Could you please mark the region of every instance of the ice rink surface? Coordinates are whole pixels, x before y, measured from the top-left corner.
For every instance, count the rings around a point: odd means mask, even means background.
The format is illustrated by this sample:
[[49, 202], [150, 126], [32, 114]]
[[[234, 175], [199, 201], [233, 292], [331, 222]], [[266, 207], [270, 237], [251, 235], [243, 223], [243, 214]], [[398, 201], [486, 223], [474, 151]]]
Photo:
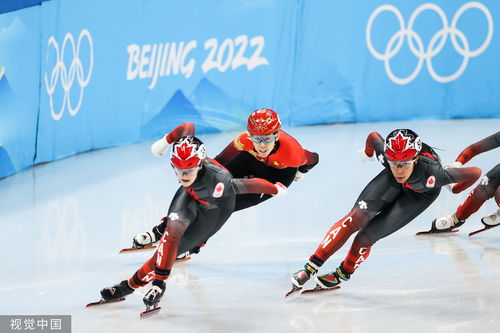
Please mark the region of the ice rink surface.
[[[453, 212], [470, 190], [455, 196], [445, 189], [432, 206], [404, 228], [375, 244], [368, 259], [339, 290], [307, 295], [283, 296], [291, 288], [290, 275], [302, 267], [333, 223], [349, 211], [361, 190], [383, 168], [378, 162], [361, 163], [356, 156], [370, 131], [377, 131], [385, 137], [393, 128], [408, 127], [416, 131], [426, 143], [438, 148], [444, 163], [451, 162], [466, 146], [500, 130], [500, 119], [480, 120], [426, 121], [330, 125], [286, 128], [305, 148], [320, 153], [320, 163], [299, 182], [291, 185], [287, 196], [274, 198], [258, 206], [234, 214], [225, 225], [192, 260], [174, 265], [159, 314], [140, 320], [139, 313], [145, 309], [141, 299], [148, 288], [141, 288], [124, 302], [88, 308], [84, 304], [100, 299], [99, 290], [131, 276], [154, 252], [118, 255], [118, 250], [130, 245], [133, 235], [151, 229], [165, 214], [178, 184], [167, 159], [153, 157], [149, 151], [150, 142], [89, 152], [26, 170], [0, 181], [0, 224], [3, 236], [0, 245], [2, 273], [0, 277], [0, 314], [72, 315], [72, 332], [412, 332], [500, 332], [500, 227], [468, 238], [468, 233], [481, 227], [480, 218], [497, 208], [493, 200], [488, 201], [457, 233], [416, 237], [415, 232], [428, 229], [433, 218]], [[239, 132], [201, 136], [212, 158]], [[475, 157], [468, 165], [481, 167], [485, 173], [498, 163], [500, 154], [499, 148]], [[321, 273], [335, 269], [349, 249], [352, 239], [322, 267]]]

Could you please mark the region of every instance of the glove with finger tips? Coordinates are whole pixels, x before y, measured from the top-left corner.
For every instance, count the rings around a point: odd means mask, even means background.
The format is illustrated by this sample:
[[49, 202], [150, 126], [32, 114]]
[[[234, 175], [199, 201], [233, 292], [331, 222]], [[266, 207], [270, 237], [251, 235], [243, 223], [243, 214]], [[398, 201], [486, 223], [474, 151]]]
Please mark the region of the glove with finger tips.
[[161, 157], [167, 150], [170, 144], [167, 141], [166, 136], [164, 136], [164, 137], [158, 140], [151, 145], [151, 151], [153, 155], [157, 157]]

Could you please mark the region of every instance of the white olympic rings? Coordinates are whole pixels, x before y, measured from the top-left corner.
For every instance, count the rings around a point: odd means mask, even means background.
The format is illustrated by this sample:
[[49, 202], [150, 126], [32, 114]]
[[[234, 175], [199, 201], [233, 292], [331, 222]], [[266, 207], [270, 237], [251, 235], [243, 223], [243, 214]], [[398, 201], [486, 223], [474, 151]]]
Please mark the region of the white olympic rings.
[[[491, 40], [493, 33], [493, 19], [488, 9], [482, 4], [478, 2], [468, 2], [461, 6], [454, 15], [449, 27], [446, 15], [440, 7], [431, 3], [425, 3], [418, 7], [412, 14], [408, 23], [408, 27], [406, 27], [401, 13], [396, 7], [386, 4], [379, 7], [370, 15], [366, 28], [366, 40], [368, 49], [376, 59], [384, 61], [385, 69], [388, 76], [393, 82], [402, 85], [406, 84], [414, 80], [421, 70], [424, 61], [426, 61], [428, 71], [433, 79], [439, 82], [444, 83], [452, 81], [458, 78], [464, 71], [470, 58], [475, 57], [482, 53], [488, 46]], [[466, 11], [472, 8], [478, 9], [483, 13], [487, 20], [488, 26], [488, 33], [483, 43], [475, 50], [470, 50], [469, 41], [462, 31], [457, 28], [457, 24], [462, 14]], [[371, 36], [372, 26], [377, 16], [384, 11], [392, 12], [396, 17], [399, 23], [400, 29], [392, 35], [387, 44], [383, 54], [374, 49]], [[449, 34], [452, 44], [457, 53], [464, 57], [460, 66], [455, 72], [448, 76], [442, 76], [436, 73], [432, 64], [432, 58], [440, 52], [446, 43]], [[425, 10], [431, 10], [437, 13], [441, 20], [443, 27], [432, 36], [426, 50], [425, 50], [421, 37], [412, 29], [417, 16]], [[418, 58], [418, 63], [412, 73], [406, 77], [401, 78], [395, 75], [391, 69], [390, 65], [390, 61], [400, 50], [406, 37], [407, 38], [410, 52]], [[457, 36], [460, 40], [463, 47], [457, 42]]]
[[[73, 37], [71, 33], [66, 33], [60, 51], [59, 46], [54, 36], [51, 36], [48, 41], [48, 46], [53, 46], [56, 56], [56, 62], [51, 72], [50, 83], [46, 72], [45, 79], [46, 89], [49, 96], [51, 115], [54, 120], [59, 120], [63, 115], [66, 105], [71, 116], [75, 116], [78, 112], [81, 106], [83, 98], [83, 91], [90, 81], [93, 67], [93, 42], [90, 34], [87, 29], [83, 29], [80, 33], [76, 47]], [[80, 55], [80, 48], [83, 37], [86, 37], [89, 44], [89, 58], [90, 58], [88, 71], [86, 77], [84, 77], [84, 71]], [[61, 108], [57, 114], [54, 110], [53, 95], [56, 88], [59, 76], [61, 80], [61, 85], [64, 91], [64, 96]], [[70, 91], [75, 79], [75, 74], [80, 90], [80, 96], [77, 104], [74, 108], [70, 99]], [[69, 66], [69, 72], [64, 62], [64, 54], [68, 41], [70, 44], [73, 58]]]

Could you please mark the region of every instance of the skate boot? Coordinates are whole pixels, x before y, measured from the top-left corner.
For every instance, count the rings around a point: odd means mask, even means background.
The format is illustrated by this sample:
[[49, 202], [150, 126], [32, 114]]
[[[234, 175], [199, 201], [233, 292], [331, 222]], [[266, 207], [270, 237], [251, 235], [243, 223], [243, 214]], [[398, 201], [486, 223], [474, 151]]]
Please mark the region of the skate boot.
[[343, 270], [342, 263], [336, 270], [326, 274], [316, 277], [315, 280], [317, 284], [316, 288], [325, 289], [333, 289], [343, 281], [348, 281], [351, 275]]
[[318, 268], [314, 263], [310, 262], [305, 264], [304, 269], [301, 270], [293, 274], [291, 278], [292, 286], [292, 290], [287, 293], [286, 292], [285, 298], [286, 297], [292, 294], [297, 291], [301, 290], [303, 285], [308, 281], [310, 280], [310, 278], [316, 274], [318, 270]]
[[159, 240], [162, 236], [161, 232], [159, 231], [157, 226], [155, 226], [152, 230], [147, 232], [138, 234], [139, 235], [134, 236], [133, 240], [133, 244], [132, 247], [135, 248], [141, 248], [146, 246], [150, 246], [159, 241]]
[[204, 242], [188, 251], [184, 252], [180, 254], [176, 257], [176, 261], [186, 261], [191, 259], [191, 255], [194, 254], [198, 254], [200, 251], [201, 247], [203, 247], [206, 243]]
[[445, 232], [449, 232], [456, 228], [458, 228], [464, 224], [466, 220], [461, 220], [457, 218], [456, 214], [452, 214], [454, 215], [447, 215], [433, 220], [430, 232], [436, 233]]
[[118, 300], [129, 295], [134, 292], [134, 289], [130, 287], [127, 280], [123, 280], [118, 284], [111, 287], [105, 288], [100, 291], [101, 295], [104, 301], [113, 301]]
[[311, 263], [307, 263], [304, 267], [305, 268], [293, 274], [291, 278], [292, 284], [297, 287], [300, 288], [313, 276], [317, 273], [318, 269], [314, 267]]
[[151, 307], [156, 308], [162, 297], [165, 291], [166, 286], [164, 281], [162, 280], [157, 280], [155, 279], [152, 283], [152, 287], [145, 295], [143, 299], [144, 304], [145, 304], [148, 309]]
[[493, 213], [482, 218], [481, 221], [485, 226], [490, 228], [493, 227], [494, 227], [500, 224], [500, 209], [497, 210], [497, 211]]

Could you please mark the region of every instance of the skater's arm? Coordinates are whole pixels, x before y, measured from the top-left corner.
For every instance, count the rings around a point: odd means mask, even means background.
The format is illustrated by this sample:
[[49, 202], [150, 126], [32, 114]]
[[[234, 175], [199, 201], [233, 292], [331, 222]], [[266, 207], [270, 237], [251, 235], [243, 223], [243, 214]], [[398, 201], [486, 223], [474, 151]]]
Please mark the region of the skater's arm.
[[187, 122], [178, 126], [168, 134], [165, 137], [166, 141], [170, 144], [185, 136], [194, 136], [195, 132], [195, 127], [193, 123], [191, 122]]
[[487, 137], [475, 143], [464, 149], [461, 153], [457, 158], [456, 161], [464, 164], [471, 160], [475, 156], [481, 153], [491, 150], [500, 146], [500, 131], [497, 133]]
[[469, 187], [475, 183], [479, 178], [481, 174], [481, 169], [476, 167], [468, 167], [464, 168], [449, 168], [444, 171], [449, 176], [450, 180], [449, 183], [457, 183], [452, 188], [452, 192], [456, 194], [461, 192]]
[[311, 169], [318, 164], [319, 160], [319, 156], [317, 153], [308, 151], [309, 150], [304, 150], [305, 159], [305, 163], [297, 168], [302, 173], [306, 173]]
[[239, 152], [235, 147], [233, 142], [230, 142], [224, 149], [224, 150], [217, 155], [214, 159], [221, 164], [224, 165], [235, 157]]
[[167, 150], [170, 144], [176, 141], [180, 138], [187, 136], [193, 136], [195, 132], [194, 124], [190, 122], [186, 122], [178, 126], [173, 130], [160, 139], [153, 143], [151, 150], [152, 154], [158, 157], [162, 156]]
[[376, 153], [379, 155], [384, 153], [384, 140], [381, 135], [377, 132], [373, 132], [368, 135], [366, 141], [364, 153], [369, 157], [373, 157], [373, 154]]
[[257, 194], [268, 194], [275, 195], [280, 194], [280, 191], [286, 190], [286, 186], [285, 188], [281, 183], [274, 184], [264, 179], [259, 178], [243, 179], [232, 179], [233, 185], [237, 194], [246, 194], [250, 193]]

